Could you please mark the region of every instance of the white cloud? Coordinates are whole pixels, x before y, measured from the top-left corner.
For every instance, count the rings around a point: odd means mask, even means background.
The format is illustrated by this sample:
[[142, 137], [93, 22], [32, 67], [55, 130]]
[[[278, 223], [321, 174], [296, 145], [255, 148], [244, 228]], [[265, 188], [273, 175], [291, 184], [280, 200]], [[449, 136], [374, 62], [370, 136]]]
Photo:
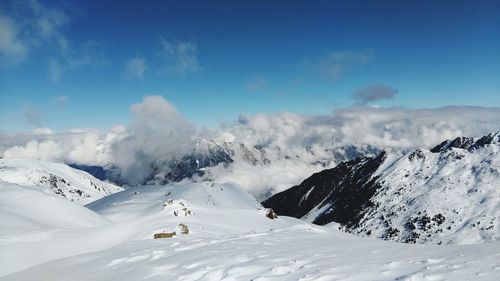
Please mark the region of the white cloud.
[[258, 92], [262, 91], [266, 89], [268, 85], [267, 80], [263, 77], [259, 75], [254, 75], [247, 81], [246, 86], [247, 91], [252, 92]]
[[98, 64], [96, 50], [99, 46], [93, 42], [89, 42], [80, 45], [78, 49], [67, 49], [67, 51], [56, 56], [49, 58], [48, 63], [49, 74], [50, 78], [53, 83], [58, 83], [63, 75], [69, 72], [73, 72], [85, 67], [96, 65]]
[[65, 29], [69, 22], [69, 19], [65, 12], [57, 7], [48, 7], [35, 0], [31, 0], [18, 2], [16, 5], [5, 6], [10, 17], [0, 14], [0, 62], [5, 66], [12, 64], [18, 64], [23, 62], [27, 59], [29, 54], [33, 54], [40, 50], [51, 53], [43, 57], [48, 57], [47, 66], [49, 77], [54, 83], [58, 82], [65, 73], [79, 69], [83, 67], [96, 64], [96, 59], [93, 49], [97, 48], [95, 43], [88, 41], [81, 44], [77, 42], [72, 44], [67, 35]]
[[68, 96], [62, 95], [54, 98], [54, 101], [57, 107], [59, 107], [59, 109], [65, 109], [68, 102]]
[[50, 135], [54, 134], [54, 131], [49, 128], [36, 128], [31, 131], [31, 132], [36, 135]]
[[53, 133], [50, 129], [45, 128], [41, 129], [36, 129], [29, 133], [15, 134], [11, 135], [7, 134], [0, 134], [0, 148], [4, 147], [3, 156], [9, 158], [23, 158], [38, 159], [48, 161], [94, 165], [102, 165], [113, 162], [109, 154], [105, 152], [110, 150], [109, 144], [104, 140], [112, 138], [118, 133], [112, 130], [104, 136], [96, 129], [76, 130], [60, 133]]
[[127, 77], [130, 79], [137, 79], [142, 80], [144, 76], [145, 71], [147, 70], [147, 66], [146, 61], [144, 57], [135, 57], [128, 61], [125, 67]]
[[473, 136], [480, 136], [486, 133], [499, 130], [500, 118], [500, 108], [494, 108], [456, 106], [451, 106], [435, 109], [379, 108], [357, 107], [337, 110], [333, 115], [306, 116], [292, 113], [282, 113], [270, 115], [260, 114], [252, 116], [244, 116], [237, 122], [225, 130], [232, 134], [236, 140], [240, 140], [251, 145], [273, 144], [291, 150], [298, 147], [303, 149], [312, 145], [323, 147], [351, 145], [372, 145], [385, 148], [401, 149], [415, 147], [430, 148], [445, 139], [466, 135]]
[[123, 174], [126, 179], [133, 183], [141, 182], [147, 176], [150, 171], [150, 165], [153, 161], [166, 159], [180, 155], [188, 150], [191, 146], [191, 142], [196, 132], [196, 128], [179, 114], [174, 105], [167, 101], [161, 96], [146, 96], [142, 102], [131, 106], [131, 111], [134, 115], [134, 119], [132, 123], [128, 128], [126, 137], [114, 143], [111, 151], [116, 165], [122, 169]]
[[67, 51], [68, 41], [64, 33], [64, 29], [70, 21], [64, 11], [56, 7], [48, 7], [36, 0], [30, 0], [22, 3], [14, 8], [13, 13], [19, 20], [23, 21], [23, 33], [26, 34], [24, 40], [32, 46], [37, 48], [49, 46], [53, 48], [57, 48], [58, 52], [64, 53]]
[[65, 14], [61, 11], [51, 9], [47, 9], [39, 5], [38, 10], [38, 18], [36, 19], [40, 33], [40, 36], [45, 39], [51, 40], [52, 39], [56, 39], [56, 42], [61, 48], [63, 51], [65, 48], [66, 42], [65, 36], [61, 32], [62, 27], [67, 23], [67, 18]]
[[58, 59], [52, 58], [50, 60], [49, 58], [48, 65], [50, 78], [54, 83], [59, 82], [60, 78], [64, 71], [65, 72], [64, 68]]
[[[207, 175], [218, 181], [235, 181], [246, 186], [251, 193], [260, 198], [298, 183], [312, 173], [331, 166], [351, 153], [349, 146], [353, 145], [370, 152], [369, 145], [389, 150], [403, 150], [416, 147], [431, 148], [444, 140], [462, 136], [479, 137], [488, 133], [500, 130], [500, 108], [451, 106], [434, 109], [380, 108], [355, 107], [338, 110], [332, 114], [311, 116], [289, 113], [243, 115], [233, 123], [213, 132], [217, 140], [244, 144], [258, 156], [271, 162], [266, 164], [253, 165], [243, 161], [236, 161], [230, 165], [223, 165], [207, 170]], [[150, 172], [150, 164], [155, 161], [178, 157], [192, 148], [192, 139], [200, 136], [200, 132], [180, 114], [172, 104], [160, 96], [148, 96], [140, 103], [130, 106], [134, 120], [128, 127], [118, 126], [104, 134], [92, 129], [77, 130], [61, 133], [54, 133], [47, 129], [38, 129], [31, 132], [16, 134], [0, 133], [0, 156], [34, 158], [59, 162], [101, 165], [112, 163], [121, 168], [125, 179], [132, 183], [140, 183]], [[255, 148], [264, 147], [261, 151]]]
[[61, 10], [45, 7], [36, 0], [32, 0], [10, 6], [9, 17], [0, 14], [0, 53], [4, 57], [3, 60], [7, 58], [20, 63], [24, 61], [30, 51], [36, 49], [45, 47], [56, 48], [58, 52], [65, 53], [67, 49], [68, 41], [64, 35], [62, 29], [68, 22], [67, 17]]
[[29, 52], [29, 46], [19, 38], [19, 28], [14, 21], [10, 18], [6, 16], [0, 14], [0, 62], [4, 64], [7, 63], [13, 63], [15, 64], [23, 62], [25, 58]]
[[321, 73], [327, 77], [333, 80], [337, 80], [341, 78], [345, 73], [351, 70], [356, 67], [363, 65], [370, 62], [373, 57], [373, 50], [367, 50], [365, 51], [335, 51], [331, 52], [325, 57], [320, 60], [318, 64], [318, 67]]
[[18, 146], [12, 147], [8, 149], [4, 152], [4, 157], [9, 158], [32, 158], [35, 154], [37, 159], [49, 161], [52, 160], [57, 160], [61, 158], [62, 152], [59, 145], [56, 141], [50, 140], [40, 142], [36, 140], [30, 140], [26, 145], [22, 146]]
[[246, 147], [265, 147], [265, 158], [271, 161], [269, 165], [251, 165], [242, 161], [236, 161], [228, 166], [221, 166], [208, 170], [208, 176], [219, 181], [234, 181], [246, 186], [255, 197], [261, 199], [299, 183], [308, 176], [325, 168], [334, 166], [348, 155], [352, 155], [351, 145], [357, 146], [360, 152], [374, 152], [370, 146], [388, 150], [404, 150], [416, 147], [431, 148], [446, 139], [450, 139], [460, 136], [470, 136], [479, 137], [491, 132], [500, 131], [500, 108], [468, 107], [448, 107], [432, 109], [377, 108], [358, 107], [339, 110], [331, 115], [323, 115], [309, 116], [291, 113], [261, 114], [250, 116], [240, 116], [239, 120], [220, 131], [220, 139], [246, 143]]
[[22, 112], [22, 115], [25, 121], [29, 124], [35, 127], [40, 127], [42, 123], [42, 117], [39, 108], [34, 104], [30, 102], [24, 104]]
[[[134, 117], [133, 121], [128, 127], [116, 126], [109, 132], [104, 134], [95, 129], [76, 129], [61, 133], [54, 133], [48, 128], [36, 129], [31, 132], [16, 134], [0, 133], [0, 155], [11, 158], [31, 158], [51, 161], [95, 165], [102, 165], [112, 163], [121, 168], [125, 178], [132, 182], [140, 182], [149, 172], [149, 164], [156, 160], [160, 160], [180, 155], [190, 149], [197, 129], [181, 116], [173, 105], [160, 96], [148, 96], [140, 103], [131, 105], [131, 111]], [[39, 120], [38, 116], [30, 111], [26, 111], [26, 118], [30, 117], [33, 124]]]
[[162, 48], [162, 52], [167, 60], [167, 64], [166, 68], [167, 72], [173, 73], [179, 75], [183, 75], [196, 72], [201, 69], [197, 57], [197, 45], [191, 42], [174, 42], [166, 40], [163, 37], [161, 41]]
[[320, 165], [316, 165], [297, 159], [273, 159], [271, 165], [252, 165], [243, 161], [236, 161], [227, 166], [222, 165], [206, 170], [207, 174], [203, 177], [209, 178], [221, 183], [228, 182], [236, 182], [244, 187], [255, 197], [259, 200], [263, 200], [271, 195], [284, 190], [298, 184], [304, 179], [314, 173], [325, 168]]

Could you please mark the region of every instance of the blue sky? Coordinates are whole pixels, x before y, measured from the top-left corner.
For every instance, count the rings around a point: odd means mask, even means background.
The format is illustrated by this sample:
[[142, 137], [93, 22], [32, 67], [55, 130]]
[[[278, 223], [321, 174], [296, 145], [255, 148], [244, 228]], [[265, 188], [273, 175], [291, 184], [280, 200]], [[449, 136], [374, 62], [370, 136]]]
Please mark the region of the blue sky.
[[161, 95], [174, 104], [186, 118], [199, 125], [211, 127], [234, 120], [241, 114], [267, 113], [288, 111], [306, 114], [324, 114], [342, 108], [358, 105], [400, 106], [412, 108], [430, 108], [448, 105], [467, 105], [500, 107], [500, 1], [62, 1], [0, 1], [0, 131], [22, 131], [40, 127], [48, 127], [60, 131], [76, 128], [96, 128], [107, 130], [114, 124], [127, 124], [130, 120], [129, 106], [150, 95]]

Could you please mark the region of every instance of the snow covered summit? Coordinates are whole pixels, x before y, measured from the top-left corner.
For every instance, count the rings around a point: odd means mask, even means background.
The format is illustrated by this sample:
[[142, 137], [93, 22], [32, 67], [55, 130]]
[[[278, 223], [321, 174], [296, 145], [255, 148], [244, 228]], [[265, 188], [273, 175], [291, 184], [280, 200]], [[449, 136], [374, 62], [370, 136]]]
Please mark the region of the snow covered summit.
[[460, 138], [442, 143], [431, 150], [416, 149], [405, 153], [383, 153], [376, 157], [359, 159], [341, 163], [337, 167], [314, 174], [300, 184], [267, 199], [263, 204], [274, 209], [280, 215], [289, 215], [322, 225], [332, 222], [340, 223], [345, 231], [357, 234], [410, 243], [452, 243], [465, 244], [496, 241], [500, 238], [500, 133], [493, 133], [478, 139], [470, 138]]
[[103, 197], [122, 190], [122, 188], [99, 180], [87, 173], [80, 170], [74, 169], [64, 164], [27, 159], [8, 159], [4, 158], [0, 160], [0, 181], [17, 184], [21, 186], [28, 187], [38, 190], [70, 200], [82, 205], [86, 204]]
[[448, 140], [444, 141], [440, 144], [430, 150], [432, 152], [441, 152], [453, 148], [458, 148], [470, 150], [477, 149], [489, 145], [500, 145], [500, 132], [495, 133], [491, 133], [478, 139], [471, 137], [458, 137], [453, 140]]

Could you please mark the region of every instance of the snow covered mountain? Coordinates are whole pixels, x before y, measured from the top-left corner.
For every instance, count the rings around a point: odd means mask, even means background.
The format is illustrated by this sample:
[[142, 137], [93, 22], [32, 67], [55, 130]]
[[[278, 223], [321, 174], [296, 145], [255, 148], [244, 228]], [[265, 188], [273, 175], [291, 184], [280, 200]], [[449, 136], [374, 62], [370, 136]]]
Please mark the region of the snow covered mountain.
[[[206, 170], [221, 164], [226, 167], [231, 166], [234, 161], [237, 165], [243, 163], [250, 166], [271, 166], [276, 163], [293, 158], [300, 159], [300, 156], [287, 151], [283, 151], [278, 147], [261, 145], [261, 146], [249, 147], [243, 143], [231, 142], [218, 143], [212, 140], [204, 139], [197, 139], [191, 152], [182, 156], [179, 160], [175, 158], [153, 163], [153, 169], [150, 177], [147, 182], [149, 184], [163, 184], [169, 182], [175, 182], [186, 178], [190, 178], [195, 175], [199, 176], [203, 176]], [[328, 156], [315, 157], [313, 151], [309, 152], [308, 158], [300, 160], [309, 164], [326, 167], [337, 161], [343, 161], [357, 158], [361, 156], [375, 154], [380, 151], [373, 147], [361, 147], [349, 146], [347, 147], [338, 147], [329, 149], [325, 148], [325, 154]]]
[[[367, 157], [342, 163], [335, 168], [318, 173], [297, 187], [297, 194], [287, 193], [290, 205], [278, 204], [277, 208], [293, 208], [293, 204], [313, 207], [302, 216], [309, 221], [339, 219], [344, 230], [365, 235], [383, 237], [388, 233], [396, 233], [385, 238], [404, 242], [407, 230], [420, 235], [412, 242], [459, 243], [492, 242], [472, 245], [411, 245], [352, 235], [338, 230], [340, 224], [328, 223], [325, 227], [287, 216], [275, 217], [238, 184], [209, 181], [166, 185], [137, 186], [103, 197], [84, 206], [72, 203], [46, 186], [39, 186], [20, 167], [48, 171], [61, 177], [76, 172], [69, 167], [52, 163], [2, 159], [2, 171], [20, 184], [0, 181], [0, 280], [309, 280], [497, 280], [500, 268], [498, 232], [499, 202], [498, 186], [499, 172], [499, 134], [492, 134], [490, 141], [473, 140], [474, 145], [457, 148], [460, 141], [434, 151], [414, 150], [407, 153], [383, 153], [376, 157]], [[407, 221], [416, 218], [413, 229]], [[390, 227], [404, 230], [399, 233]]]
[[204, 139], [196, 139], [190, 152], [178, 157], [173, 157], [169, 159], [159, 159], [151, 164], [151, 169], [150, 174], [145, 180], [145, 184], [163, 184], [171, 182], [177, 182], [183, 179], [195, 176], [202, 176], [204, 173], [204, 169], [222, 164], [223, 166], [233, 162], [233, 157], [235, 153], [230, 143], [224, 143], [220, 144], [210, 140]]
[[335, 140], [328, 146], [323, 147], [317, 146], [306, 147], [300, 146], [296, 149], [286, 150], [279, 146], [264, 142], [257, 145], [250, 146], [242, 142], [216, 140], [205, 138], [198, 138], [188, 145], [189, 149], [180, 151], [176, 153], [160, 155], [143, 161], [136, 167], [132, 168], [111, 162], [103, 166], [86, 165], [71, 163], [70, 166], [87, 172], [100, 179], [104, 179], [120, 186], [139, 185], [160, 185], [178, 182], [185, 180], [225, 182], [235, 182], [246, 187], [253, 196], [262, 200], [293, 185], [297, 184], [306, 176], [323, 169], [333, 167], [339, 162], [358, 158], [362, 156], [376, 156], [381, 150], [370, 145], [356, 146], [352, 145], [344, 146], [339, 146]]
[[453, 148], [459, 148], [463, 149], [472, 150], [483, 147], [487, 145], [500, 145], [500, 132], [496, 133], [491, 133], [482, 137], [478, 139], [471, 137], [458, 137], [453, 140], [446, 140], [429, 151], [433, 152], [441, 152]]
[[333, 168], [322, 171], [311, 176], [300, 184], [269, 198], [263, 202], [264, 206], [273, 208], [277, 214], [291, 216], [322, 225], [332, 222], [340, 223], [342, 229], [352, 233], [409, 243], [466, 244], [500, 240], [500, 133], [493, 133], [478, 139], [470, 138], [460, 138], [443, 142], [430, 150], [415, 149], [405, 153], [382, 153], [376, 157], [365, 158], [344, 162]]
[[[177, 182], [197, 176], [203, 176], [208, 168], [220, 165], [227, 166], [236, 160], [246, 162], [255, 165], [258, 163], [267, 163], [268, 159], [262, 158], [259, 151], [255, 149], [248, 148], [242, 143], [235, 143], [225, 142], [219, 143], [213, 140], [200, 138], [193, 140], [192, 148], [189, 152], [179, 155], [172, 155], [168, 157], [159, 158], [148, 164], [150, 167], [149, 174], [142, 183], [152, 185], [160, 185], [168, 183]], [[70, 166], [77, 169], [85, 171], [97, 178], [121, 184], [129, 184], [120, 173], [120, 169], [111, 163], [105, 166], [85, 165], [73, 163]]]
[[[201, 138], [194, 140], [191, 150], [185, 153], [163, 156], [141, 165], [141, 169], [146, 170], [144, 178], [138, 178], [134, 170], [123, 173], [112, 163], [105, 167], [78, 165], [72, 166], [86, 171], [97, 177], [103, 177], [110, 181], [119, 185], [135, 185], [139, 184], [156, 185], [178, 182], [187, 179], [215, 181], [221, 183], [232, 181], [248, 188], [252, 195], [260, 199], [264, 199], [297, 183], [306, 176], [329, 167], [333, 167], [336, 163], [357, 158], [361, 156], [375, 156], [381, 151], [373, 146], [311, 147], [307, 149], [289, 150], [283, 150], [278, 146], [267, 144], [262, 144], [251, 146], [238, 142], [222, 142]], [[255, 177], [256, 173], [262, 177]]]
[[61, 197], [77, 203], [83, 205], [103, 197], [122, 190], [120, 187], [99, 180], [87, 173], [80, 170], [75, 169], [63, 164], [24, 159], [0, 159], [0, 181], [11, 183], [30, 188]]

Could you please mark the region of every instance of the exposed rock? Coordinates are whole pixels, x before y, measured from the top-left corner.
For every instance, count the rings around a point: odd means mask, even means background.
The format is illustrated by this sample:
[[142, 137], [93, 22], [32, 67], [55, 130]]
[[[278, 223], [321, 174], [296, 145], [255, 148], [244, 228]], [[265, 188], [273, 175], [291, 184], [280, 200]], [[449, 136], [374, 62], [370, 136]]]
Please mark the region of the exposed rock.
[[491, 133], [478, 139], [477, 140], [471, 137], [458, 137], [453, 140], [448, 140], [444, 141], [435, 147], [429, 151], [436, 153], [441, 152], [448, 150], [452, 148], [458, 148], [467, 150], [471, 150], [475, 149], [491, 144], [496, 144], [500, 143], [500, 132], [495, 133]]
[[378, 187], [376, 179], [371, 177], [385, 158], [385, 153], [381, 153], [378, 157], [372, 158], [361, 158], [356, 160], [344, 162], [332, 169], [328, 169], [315, 174], [305, 180], [299, 185], [291, 188], [275, 195], [266, 200], [262, 204], [266, 207], [272, 208], [279, 215], [291, 216], [299, 218], [304, 218], [310, 213], [316, 212], [312, 219], [313, 223], [322, 225], [334, 221], [350, 227], [355, 226], [361, 218], [366, 207], [371, 205], [370, 199], [376, 191]]
[[274, 211], [270, 208], [267, 208], [266, 211], [266, 217], [270, 219], [274, 219], [278, 218], [278, 217]]
[[180, 233], [183, 234], [188, 234], [189, 232], [188, 226], [185, 224], [181, 223], [177, 226], [180, 228]]
[[162, 209], [171, 211], [174, 216], [190, 216], [194, 213], [188, 208], [188, 203], [181, 200], [178, 200], [168, 199], [164, 202], [163, 207], [164, 208]]
[[162, 232], [160, 233], [155, 233], [154, 235], [154, 239], [167, 238], [173, 238], [176, 234], [176, 232], [172, 232], [168, 233], [166, 232]]

